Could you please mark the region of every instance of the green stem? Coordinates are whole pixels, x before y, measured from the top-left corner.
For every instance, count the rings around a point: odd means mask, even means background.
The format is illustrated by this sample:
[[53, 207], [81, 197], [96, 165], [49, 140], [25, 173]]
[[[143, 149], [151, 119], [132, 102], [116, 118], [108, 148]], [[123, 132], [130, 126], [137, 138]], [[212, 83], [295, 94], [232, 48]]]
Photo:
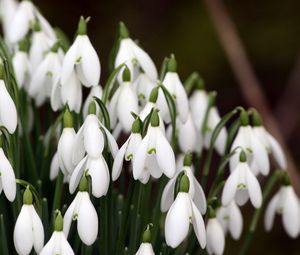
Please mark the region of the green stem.
[[53, 202], [52, 209], [52, 213], [51, 226], [53, 226], [54, 220], [54, 213], [56, 209], [60, 209], [61, 201], [62, 201], [62, 197], [63, 179], [64, 177], [62, 172], [60, 170], [59, 172], [56, 180], [55, 189]]
[[262, 212], [263, 206], [267, 198], [271, 192], [274, 186], [278, 180], [281, 174], [281, 172], [279, 171], [275, 171], [269, 178], [266, 184], [265, 188], [263, 192], [263, 204], [260, 208], [256, 209], [253, 215], [248, 232], [242, 243], [241, 249], [240, 250], [239, 255], [246, 255], [249, 248], [253, 238], [260, 216]]

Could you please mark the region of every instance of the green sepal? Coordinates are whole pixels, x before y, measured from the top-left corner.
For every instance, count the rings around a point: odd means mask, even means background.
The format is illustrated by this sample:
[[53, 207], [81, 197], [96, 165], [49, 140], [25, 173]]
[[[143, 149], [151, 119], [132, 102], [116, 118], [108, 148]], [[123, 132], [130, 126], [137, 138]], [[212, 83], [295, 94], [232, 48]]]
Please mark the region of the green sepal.
[[31, 193], [29, 186], [27, 186], [24, 192], [23, 197], [23, 204], [28, 205], [32, 205], [33, 201], [32, 191]]
[[129, 37], [129, 32], [124, 22], [121, 21], [119, 24], [119, 35], [120, 39], [130, 38]]
[[188, 176], [184, 173], [181, 178], [180, 181], [179, 192], [183, 192], [188, 193], [189, 191], [190, 184]]
[[64, 231], [63, 230], [63, 218], [60, 211], [58, 209], [57, 215], [55, 219], [54, 230], [58, 232]]

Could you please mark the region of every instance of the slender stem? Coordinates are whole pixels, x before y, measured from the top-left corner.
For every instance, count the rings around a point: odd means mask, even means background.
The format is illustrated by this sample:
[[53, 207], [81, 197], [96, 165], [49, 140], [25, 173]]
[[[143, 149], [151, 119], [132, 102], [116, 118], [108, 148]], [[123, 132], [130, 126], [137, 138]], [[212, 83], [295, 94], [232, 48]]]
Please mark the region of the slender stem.
[[62, 195], [63, 181], [63, 174], [60, 170], [56, 180], [54, 196], [52, 208], [52, 215], [51, 226], [53, 225], [54, 219], [54, 214], [55, 210], [60, 208], [61, 203], [62, 199]]
[[[253, 215], [248, 232], [246, 236], [243, 241], [239, 254], [240, 255], [246, 255], [249, 248], [253, 238], [260, 216], [262, 212], [263, 207], [262, 205], [260, 208], [256, 209]], [[263, 192], [263, 205], [264, 205], [265, 202], [267, 197], [268, 197], [281, 174], [281, 172], [277, 171], [276, 170], [269, 178], [266, 184], [265, 188]]]

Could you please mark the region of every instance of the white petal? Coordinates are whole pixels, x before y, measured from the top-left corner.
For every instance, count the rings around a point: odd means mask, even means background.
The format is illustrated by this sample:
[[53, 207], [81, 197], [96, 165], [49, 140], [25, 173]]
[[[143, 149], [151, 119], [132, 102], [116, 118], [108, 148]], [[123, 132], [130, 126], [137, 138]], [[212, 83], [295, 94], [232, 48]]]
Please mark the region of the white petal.
[[164, 136], [159, 128], [157, 128], [156, 147], [156, 156], [158, 164], [160, 168], [164, 173], [167, 177], [171, 178], [174, 176], [176, 168], [175, 165], [175, 158], [173, 150], [166, 138]]
[[84, 140], [83, 136], [84, 124], [83, 124], [81, 128], [78, 131], [75, 138], [74, 144], [74, 148], [72, 157], [72, 161], [75, 166], [82, 158], [83, 158], [85, 153]]
[[223, 254], [225, 246], [225, 239], [224, 235], [223, 230], [220, 224], [216, 218], [212, 218], [214, 219], [209, 219], [207, 226], [207, 243], [209, 243], [209, 245], [212, 251], [212, 254], [221, 255]]
[[76, 62], [80, 56], [78, 54], [78, 48], [80, 47], [80, 43], [77, 36], [74, 42], [68, 50], [65, 55], [63, 62], [61, 76], [61, 82], [62, 84], [66, 84], [70, 78], [70, 77], [74, 71], [74, 66]]
[[247, 187], [249, 192], [249, 196], [252, 203], [255, 208], [259, 208], [261, 206], [262, 202], [262, 192], [258, 181], [250, 169], [247, 172]]
[[122, 146], [118, 152], [114, 160], [112, 171], [112, 180], [115, 181], [119, 178], [123, 165], [124, 158], [128, 143], [128, 139]]
[[267, 135], [269, 143], [270, 143], [271, 148], [274, 159], [276, 160], [278, 165], [284, 170], [287, 168], [287, 163], [286, 158], [285, 156], [282, 148], [278, 142], [272, 135], [268, 133]]
[[50, 180], [52, 181], [57, 177], [59, 170], [59, 163], [58, 156], [57, 152], [56, 152], [53, 157], [51, 161], [50, 168]]
[[189, 199], [188, 194], [180, 192], [177, 196], [174, 202], [168, 212], [166, 217], [165, 224], [165, 233], [166, 243], [173, 248], [175, 248], [181, 244], [183, 240], [187, 237], [189, 228], [189, 223], [190, 212], [188, 207], [190, 202]]
[[246, 204], [249, 199], [249, 194], [247, 189], [240, 189], [238, 190], [237, 191], [235, 197], [235, 202], [238, 204], [236, 205], [242, 206]]
[[121, 86], [120, 90], [118, 103], [117, 106], [117, 110], [118, 118], [122, 125], [124, 130], [127, 132], [130, 132], [132, 124], [134, 120], [135, 119], [131, 116], [131, 112], [138, 113], [138, 100], [136, 95], [132, 88], [132, 84], [128, 82], [124, 82]]
[[162, 212], [166, 212], [171, 206], [174, 200], [174, 192], [176, 181], [176, 179], [178, 175], [177, 175], [168, 181], [168, 182], [163, 191], [161, 199], [161, 210]]
[[92, 160], [89, 161], [88, 169], [88, 173], [91, 177], [92, 183], [92, 195], [98, 198], [106, 194], [108, 190], [110, 182], [110, 179], [109, 170], [104, 158], [101, 155], [100, 158]]
[[0, 125], [4, 126], [8, 131], [11, 134], [15, 132], [17, 125], [17, 114], [16, 107], [10, 95], [7, 90], [3, 80], [0, 80]]
[[198, 209], [193, 202], [191, 202], [192, 206], [192, 222], [194, 230], [195, 233], [202, 249], [204, 249], [206, 245], [206, 234], [204, 222], [202, 217]]
[[198, 182], [196, 178], [194, 176], [194, 183], [195, 191], [193, 200], [195, 203], [197, 207], [200, 211], [203, 216], [206, 212], [207, 206], [205, 194], [201, 186]]
[[152, 60], [149, 55], [132, 41], [132, 49], [134, 53], [137, 60], [144, 71], [151, 79], [156, 80], [157, 78], [157, 71], [155, 66]]
[[228, 178], [224, 186], [224, 187], [222, 195], [222, 204], [225, 206], [229, 205], [230, 202], [233, 201], [235, 195], [237, 190], [237, 187], [239, 179], [239, 173], [238, 169], [237, 169], [233, 171]]
[[89, 245], [93, 244], [97, 237], [98, 231], [98, 218], [97, 213], [93, 205], [90, 200], [89, 196], [87, 192], [83, 192], [82, 197], [80, 208], [78, 214], [78, 220], [77, 225], [78, 233], [80, 238], [84, 244]]
[[4, 191], [5, 195], [10, 202], [14, 201], [16, 194], [16, 183], [14, 171], [10, 163], [6, 157], [4, 153], [2, 148], [0, 148], [0, 168], [2, 187]]
[[61, 233], [61, 251], [62, 255], [74, 255], [74, 252], [72, 248], [68, 242], [64, 234], [65, 233]]
[[292, 187], [293, 186], [288, 186], [286, 192], [286, 198], [283, 207], [282, 215], [283, 225], [286, 231], [290, 237], [295, 238], [299, 235], [300, 230], [299, 225], [300, 227], [300, 208], [299, 204], [298, 199]]
[[43, 248], [39, 254], [40, 255], [52, 255], [54, 250], [55, 240], [55, 233], [57, 232], [54, 232], [51, 237], [50, 239]]
[[80, 192], [78, 192], [76, 196], [72, 202], [69, 206], [66, 212], [65, 211], [64, 220], [63, 231], [66, 237], [68, 237], [69, 232], [71, 227], [71, 222], [72, 224], [74, 210], [76, 205], [76, 201], [78, 197], [80, 194]]
[[229, 230], [232, 236], [235, 240], [238, 240], [240, 237], [242, 232], [243, 226], [243, 220], [241, 212], [237, 205], [233, 202], [229, 205], [230, 214], [229, 225]]
[[72, 195], [78, 186], [81, 178], [83, 174], [84, 170], [86, 170], [86, 165], [88, 158], [88, 156], [86, 156], [79, 162], [72, 173], [69, 183], [69, 191]]
[[14, 244], [17, 252], [21, 255], [25, 255], [29, 254], [32, 248], [34, 240], [34, 238], [32, 230], [33, 225], [32, 224], [32, 215], [30, 207], [30, 205], [23, 205], [20, 212], [15, 225], [14, 232]]
[[101, 72], [100, 65], [100, 61], [98, 56], [89, 39], [87, 35], [81, 35], [82, 43], [81, 51], [80, 53], [82, 57], [81, 63], [82, 73], [84, 75], [85, 79], [88, 83], [83, 83], [84, 85], [88, 87], [98, 85], [100, 78], [100, 70]]
[[268, 231], [270, 231], [272, 229], [276, 213], [276, 209], [278, 204], [279, 194], [277, 193], [271, 200], [268, 205], [266, 209], [264, 220], [265, 229]]
[[151, 243], [142, 243], [139, 248], [139, 249], [136, 254], [137, 255], [155, 255], [155, 254], [152, 247]]
[[108, 129], [101, 123], [100, 124], [101, 128], [104, 130], [106, 137], [108, 141], [108, 146], [111, 153], [113, 157], [114, 159], [118, 151], [118, 145], [115, 139]]
[[149, 134], [147, 134], [143, 139], [138, 149], [134, 158], [133, 159], [133, 175], [135, 180], [139, 179], [143, 172], [147, 155], [148, 144], [149, 140]]
[[95, 158], [99, 158], [102, 153], [104, 146], [104, 138], [102, 133], [100, 129], [99, 122], [98, 118], [94, 114], [90, 114], [85, 121], [83, 134], [84, 140], [84, 146], [87, 153], [90, 157]]
[[36, 212], [33, 206], [34, 205], [31, 205], [32, 221], [33, 223], [32, 228], [34, 239], [33, 243], [35, 251], [38, 253], [40, 252], [43, 247], [44, 243], [44, 231], [42, 223], [40, 218]]

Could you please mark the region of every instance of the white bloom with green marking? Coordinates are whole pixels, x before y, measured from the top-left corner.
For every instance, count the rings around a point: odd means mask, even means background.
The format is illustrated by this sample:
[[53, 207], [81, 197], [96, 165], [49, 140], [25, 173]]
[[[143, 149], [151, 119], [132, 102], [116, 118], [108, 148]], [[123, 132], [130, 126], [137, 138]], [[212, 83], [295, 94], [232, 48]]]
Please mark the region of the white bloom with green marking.
[[206, 228], [207, 248], [208, 254], [211, 255], [222, 255], [224, 251], [225, 245], [225, 236], [222, 227], [220, 223], [216, 217], [214, 217], [209, 219]]

